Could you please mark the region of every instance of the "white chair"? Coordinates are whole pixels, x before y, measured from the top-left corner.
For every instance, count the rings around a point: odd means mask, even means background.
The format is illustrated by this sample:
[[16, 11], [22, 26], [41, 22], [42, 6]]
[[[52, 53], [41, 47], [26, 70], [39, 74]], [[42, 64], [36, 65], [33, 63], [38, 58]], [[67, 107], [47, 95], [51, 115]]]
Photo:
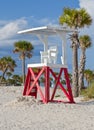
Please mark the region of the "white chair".
[[57, 46], [51, 46], [51, 48], [50, 46], [48, 50], [43, 52], [41, 51], [40, 50], [41, 58], [41, 63], [51, 63], [55, 64], [57, 60], [57, 56], [58, 52], [57, 50]]
[[57, 55], [58, 53], [57, 46], [53, 46], [49, 47], [48, 53], [49, 55], [49, 62], [55, 64], [57, 60]]
[[41, 63], [49, 63], [49, 56], [48, 51], [44, 52], [40, 51], [41, 57]]

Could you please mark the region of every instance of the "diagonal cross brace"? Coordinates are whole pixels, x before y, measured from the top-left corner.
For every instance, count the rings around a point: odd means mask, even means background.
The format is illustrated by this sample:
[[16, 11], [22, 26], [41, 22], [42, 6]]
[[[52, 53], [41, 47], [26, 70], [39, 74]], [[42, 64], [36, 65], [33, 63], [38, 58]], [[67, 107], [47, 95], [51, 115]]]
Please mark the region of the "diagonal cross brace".
[[64, 70], [65, 80], [66, 78], [66, 83], [69, 94], [70, 101], [73, 103], [74, 102], [72, 92], [70, 83], [68, 73], [66, 67]]
[[35, 84], [36, 84], [37, 88], [39, 91], [41, 97], [44, 103], [45, 103], [45, 99], [40, 87], [38, 83], [38, 80], [42, 73], [44, 72], [45, 68], [44, 66], [38, 74], [36, 78], [35, 75], [32, 69], [30, 67], [29, 69], [33, 79], [34, 79], [34, 83], [33, 81], [32, 85], [26, 95], [29, 95], [31, 91]]
[[63, 86], [60, 81], [61, 73], [62, 75], [63, 68], [61, 68], [60, 72], [58, 77], [56, 77], [56, 76], [52, 70], [50, 68], [50, 71], [57, 82], [56, 83], [54, 90], [52, 94], [51, 100], [53, 100], [56, 90], [58, 83], [60, 87], [69, 100], [70, 102], [70, 97], [66, 90]]
[[30, 84], [30, 74], [31, 76], [29, 69], [28, 70], [25, 83], [23, 94], [23, 96], [27, 94], [25, 93], [29, 90]]

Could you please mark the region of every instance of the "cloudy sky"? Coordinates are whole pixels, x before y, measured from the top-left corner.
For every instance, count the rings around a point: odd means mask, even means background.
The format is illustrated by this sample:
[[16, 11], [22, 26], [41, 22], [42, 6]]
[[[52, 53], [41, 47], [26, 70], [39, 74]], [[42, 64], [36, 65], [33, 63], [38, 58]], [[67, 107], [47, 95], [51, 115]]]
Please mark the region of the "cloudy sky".
[[[94, 21], [94, 18], [94, 0], [14, 0], [16, 1], [10, 0], [0, 0], [0, 58], [4, 56], [10, 55], [14, 57], [16, 60], [18, 65], [17, 72], [21, 73], [21, 66], [20, 62], [21, 62], [18, 57], [18, 55], [12, 53], [14, 42], [20, 40], [27, 40], [31, 41], [34, 46], [34, 54], [31, 60], [28, 61], [28, 64], [29, 63], [35, 62], [35, 58], [39, 63], [39, 53], [42, 46], [41, 42], [37, 39], [31, 36], [26, 36], [18, 35], [17, 32], [21, 30], [35, 27], [47, 25], [57, 25], [59, 24], [58, 20], [60, 15], [62, 14], [63, 10], [64, 7], [77, 8], [85, 8], [91, 16]], [[92, 46], [92, 48], [87, 50], [86, 55], [87, 55], [87, 59], [86, 68], [90, 68], [90, 69], [94, 70], [94, 60], [92, 60], [92, 55], [94, 52], [94, 46]], [[82, 34], [88, 34], [90, 35], [92, 39], [92, 43], [94, 43], [94, 22], [93, 22], [91, 26], [89, 28], [85, 28], [79, 32]], [[69, 58], [68, 60], [68, 65], [71, 66], [72, 66], [72, 62]], [[66, 55], [70, 55], [71, 51], [71, 49], [70, 48], [69, 54]]]

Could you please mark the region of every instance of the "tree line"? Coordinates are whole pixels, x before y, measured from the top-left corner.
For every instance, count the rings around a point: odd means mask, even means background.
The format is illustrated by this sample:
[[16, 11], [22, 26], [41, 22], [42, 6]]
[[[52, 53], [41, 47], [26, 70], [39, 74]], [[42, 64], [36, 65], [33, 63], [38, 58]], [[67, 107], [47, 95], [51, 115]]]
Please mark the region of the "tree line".
[[[30, 42], [22, 40], [23, 41], [18, 41], [14, 43], [14, 48], [13, 53], [18, 53], [19, 55], [19, 57], [22, 61], [22, 76], [16, 75], [11, 74], [14, 72], [15, 67], [17, 67], [16, 61], [9, 56], [5, 57], [2, 57], [0, 60], [0, 70], [2, 73], [2, 75], [0, 77], [0, 83], [2, 86], [2, 83], [10, 84], [14, 84], [14, 85], [19, 83], [21, 84], [19, 85], [24, 84], [25, 80], [25, 63], [26, 57], [29, 58], [31, 58], [32, 57], [33, 49], [34, 48], [32, 44]], [[12, 78], [9, 78], [10, 77]]]
[[[92, 19], [88, 12], [83, 8], [82, 8], [78, 10], [79, 9], [64, 8], [62, 15], [60, 16], [59, 21], [61, 25], [65, 24], [69, 27], [75, 30], [70, 36], [70, 39], [72, 43], [71, 44], [72, 51], [73, 65], [72, 82], [72, 86], [74, 98], [75, 97], [79, 96], [80, 93], [82, 88], [84, 87], [84, 74], [86, 59], [86, 53], [85, 55], [86, 49], [90, 47], [92, 43], [90, 36], [87, 34], [80, 36], [79, 37], [78, 29], [81, 29], [85, 27], [86, 26], [90, 26], [92, 23]], [[80, 64], [78, 67], [78, 48], [80, 48], [81, 52], [80, 60]]]
[[[90, 74], [93, 76], [91, 76], [92, 78], [94, 75], [93, 71], [89, 70], [85, 70], [86, 58], [86, 49], [92, 46], [92, 41], [89, 35], [88, 34], [82, 35], [79, 36], [79, 30], [77, 29], [83, 28], [86, 26], [90, 26], [92, 23], [92, 19], [88, 12], [83, 8], [79, 9], [64, 8], [62, 15], [59, 18], [59, 24], [62, 25], [66, 24], [69, 27], [75, 30], [74, 31], [70, 36], [69, 34], [69, 36], [71, 43], [73, 63], [72, 82], [72, 88], [74, 97], [80, 96], [79, 95], [80, 93], [82, 88], [84, 88], [84, 77], [86, 77], [86, 79], [88, 82], [89, 85], [91, 81], [90, 81]], [[33, 50], [34, 48], [32, 44], [30, 42], [26, 41], [19, 41], [14, 43], [14, 48], [13, 52], [15, 53], [19, 53], [19, 57], [22, 61], [22, 75], [21, 80], [24, 84], [25, 80], [25, 63], [26, 57], [29, 58], [31, 58], [33, 54]], [[5, 77], [5, 73], [7, 76], [12, 75], [9, 73], [13, 72], [15, 67], [17, 66], [15, 60], [14, 60], [10, 57], [4, 57], [0, 59], [0, 71], [2, 71], [3, 72], [1, 78], [0, 77], [0, 81], [1, 83], [4, 79]], [[80, 60], [79, 62], [78, 59], [78, 49], [82, 50], [81, 51]], [[80, 64], [78, 67], [78, 61]], [[88, 74], [89, 76], [87, 76]]]

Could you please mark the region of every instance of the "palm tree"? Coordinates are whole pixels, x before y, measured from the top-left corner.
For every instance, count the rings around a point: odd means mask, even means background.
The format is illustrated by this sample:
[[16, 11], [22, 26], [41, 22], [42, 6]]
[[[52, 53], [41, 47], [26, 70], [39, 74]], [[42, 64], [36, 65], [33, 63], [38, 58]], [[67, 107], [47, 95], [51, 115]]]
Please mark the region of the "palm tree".
[[[59, 21], [61, 25], [65, 24], [69, 26], [69, 27], [74, 29], [77, 30], [79, 28], [84, 28], [82, 27], [87, 26], [91, 25], [92, 21], [91, 17], [90, 16], [86, 11], [85, 9], [82, 9], [84, 8], [77, 10], [79, 9], [76, 9], [64, 8], [63, 14], [60, 16]], [[72, 47], [71, 45], [73, 52], [73, 70], [72, 79], [72, 83], [73, 93], [74, 97], [77, 97], [79, 94], [78, 89], [79, 91], [78, 86], [78, 49], [79, 45], [78, 32], [76, 31], [74, 31], [72, 35], [71, 34], [70, 38], [72, 42]]]
[[9, 71], [12, 72], [14, 71], [14, 69], [16, 66], [15, 60], [13, 60], [10, 56], [8, 57], [4, 57], [0, 59], [0, 71], [2, 71], [3, 72], [2, 77], [0, 82], [3, 82], [1, 81], [5, 78], [4, 77], [8, 70], [9, 73]]
[[13, 52], [15, 53], [19, 53], [19, 57], [22, 61], [22, 72], [23, 74], [22, 73], [23, 77], [23, 85], [25, 81], [25, 58], [28, 57], [26, 58], [31, 58], [32, 56], [33, 45], [29, 42], [27, 41], [22, 40], [24, 41], [19, 41], [14, 43], [14, 46], [15, 48]]
[[90, 85], [90, 84], [93, 80], [94, 82], [94, 72], [92, 70], [88, 69], [87, 68], [84, 72], [84, 76], [88, 84], [89, 87]]
[[85, 53], [87, 48], [91, 47], [92, 42], [91, 44], [91, 38], [87, 35], [82, 35], [84, 36], [80, 36], [79, 40], [80, 44], [81, 52], [80, 64], [79, 71], [79, 93], [84, 86], [84, 73], [86, 60], [86, 56]]
[[6, 74], [7, 78], [7, 81], [12, 75], [12, 73], [8, 71]]
[[15, 74], [15, 75], [12, 76], [13, 82], [14, 80], [14, 85], [21, 85], [22, 82], [21, 77], [21, 76]]

